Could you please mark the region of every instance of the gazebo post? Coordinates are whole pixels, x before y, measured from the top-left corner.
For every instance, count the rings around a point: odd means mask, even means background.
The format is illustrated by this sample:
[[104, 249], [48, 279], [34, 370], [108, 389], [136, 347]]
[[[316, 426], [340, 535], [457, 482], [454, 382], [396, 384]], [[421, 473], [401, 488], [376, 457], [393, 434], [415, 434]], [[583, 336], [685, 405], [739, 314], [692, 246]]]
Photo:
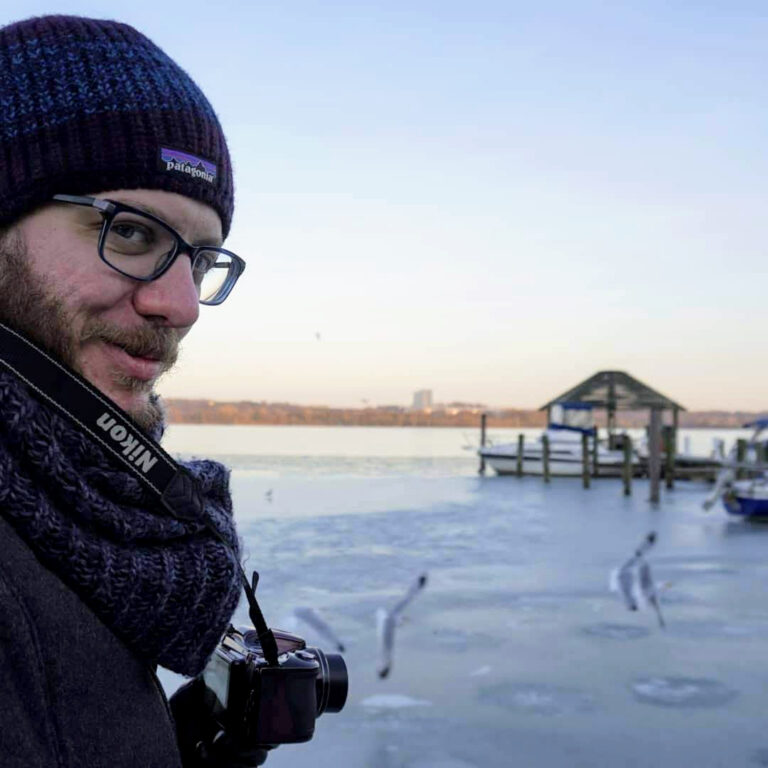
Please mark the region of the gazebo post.
[[673, 409], [673, 430], [674, 438], [675, 454], [677, 450], [677, 443], [679, 424], [679, 409], [676, 405]]
[[650, 487], [650, 501], [653, 503], [658, 503], [660, 499], [661, 449], [661, 410], [654, 406], [650, 411], [649, 438], [649, 465]]
[[607, 418], [608, 439], [607, 444], [608, 448], [612, 450], [614, 443], [615, 417], [617, 405], [615, 381], [615, 373], [609, 374], [608, 389]]
[[677, 417], [676, 419], [677, 409], [673, 409], [673, 422], [672, 426], [665, 427], [665, 450], [666, 454], [665, 473], [665, 487], [670, 490], [674, 488], [677, 434]]

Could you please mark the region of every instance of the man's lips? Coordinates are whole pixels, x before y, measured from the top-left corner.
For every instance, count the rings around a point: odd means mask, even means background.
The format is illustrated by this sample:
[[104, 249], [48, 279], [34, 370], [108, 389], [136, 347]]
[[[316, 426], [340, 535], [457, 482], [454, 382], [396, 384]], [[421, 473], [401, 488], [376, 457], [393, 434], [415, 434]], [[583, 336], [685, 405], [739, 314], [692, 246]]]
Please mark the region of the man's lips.
[[110, 343], [104, 343], [107, 355], [120, 372], [129, 377], [142, 381], [150, 381], [155, 379], [162, 373], [163, 365], [161, 360], [131, 354], [121, 347]]

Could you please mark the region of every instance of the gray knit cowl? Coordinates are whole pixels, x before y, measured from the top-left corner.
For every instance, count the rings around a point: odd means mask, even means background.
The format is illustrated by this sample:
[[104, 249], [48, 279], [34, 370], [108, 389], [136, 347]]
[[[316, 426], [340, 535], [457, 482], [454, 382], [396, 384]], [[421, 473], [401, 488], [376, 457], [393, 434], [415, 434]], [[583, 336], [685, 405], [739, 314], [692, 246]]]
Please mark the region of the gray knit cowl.
[[204, 500], [205, 516], [231, 546], [225, 546], [200, 522], [180, 521], [169, 516], [138, 480], [120, 467], [95, 442], [44, 403], [31, 396], [25, 385], [10, 373], [0, 372], [0, 514], [13, 526], [43, 564], [69, 586], [114, 633], [140, 658], [186, 675], [199, 674], [225, 630], [237, 603], [240, 585], [238, 569], [239, 548], [232, 516], [228, 469], [215, 462], [202, 460], [182, 463], [196, 480]]

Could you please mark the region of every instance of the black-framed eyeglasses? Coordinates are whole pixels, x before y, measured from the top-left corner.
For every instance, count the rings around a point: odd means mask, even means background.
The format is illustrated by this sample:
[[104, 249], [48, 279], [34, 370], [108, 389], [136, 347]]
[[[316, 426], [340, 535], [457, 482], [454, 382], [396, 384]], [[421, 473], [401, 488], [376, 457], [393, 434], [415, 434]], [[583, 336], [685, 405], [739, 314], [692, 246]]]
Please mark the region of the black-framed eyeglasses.
[[219, 305], [226, 299], [245, 268], [245, 261], [230, 251], [216, 246], [195, 246], [188, 243], [170, 226], [152, 214], [119, 202], [91, 197], [60, 194], [53, 197], [55, 201], [94, 208], [101, 214], [103, 220], [98, 242], [98, 252], [102, 261], [118, 272], [135, 280], [149, 282], [158, 279], [169, 269], [179, 254], [189, 254], [193, 277], [202, 305]]

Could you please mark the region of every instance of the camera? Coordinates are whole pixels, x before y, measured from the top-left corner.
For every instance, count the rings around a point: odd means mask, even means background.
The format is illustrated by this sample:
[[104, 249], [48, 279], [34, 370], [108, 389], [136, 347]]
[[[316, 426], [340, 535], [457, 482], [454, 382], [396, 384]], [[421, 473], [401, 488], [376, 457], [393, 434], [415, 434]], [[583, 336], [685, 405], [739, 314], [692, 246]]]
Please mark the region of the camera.
[[202, 674], [212, 702], [213, 716], [232, 740], [243, 748], [305, 742], [313, 737], [316, 718], [325, 712], [340, 712], [345, 705], [348, 689], [347, 667], [339, 654], [325, 654], [321, 649], [307, 646], [301, 637], [278, 630], [273, 630], [278, 649], [278, 666], [270, 666], [265, 659], [256, 630], [249, 628], [235, 628], [230, 626]]

